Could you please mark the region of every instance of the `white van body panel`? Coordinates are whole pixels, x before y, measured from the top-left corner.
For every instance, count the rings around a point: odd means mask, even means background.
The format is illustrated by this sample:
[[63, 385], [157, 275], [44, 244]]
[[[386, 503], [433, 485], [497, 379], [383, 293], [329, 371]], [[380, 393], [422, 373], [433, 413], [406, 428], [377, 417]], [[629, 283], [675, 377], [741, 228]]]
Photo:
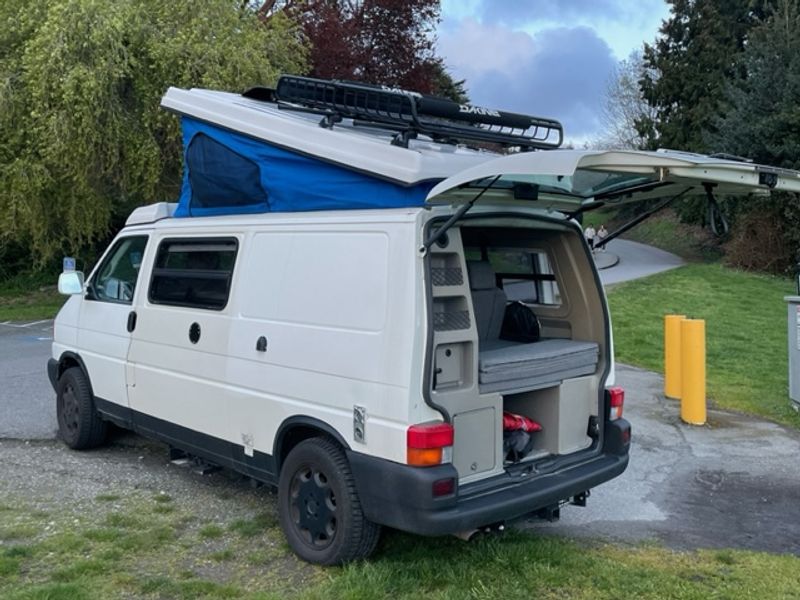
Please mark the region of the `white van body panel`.
[[[56, 328], [80, 333], [57, 337], [53, 357], [71, 350], [82, 357], [91, 376], [95, 395], [168, 425], [174, 425], [240, 446], [248, 457], [257, 452], [272, 456], [279, 427], [290, 418], [309, 417], [330, 425], [353, 450], [404, 464], [405, 458], [408, 425], [441, 420], [442, 415], [424, 400], [428, 312], [422, 244], [426, 221], [452, 215], [453, 207], [226, 216], [185, 219], [163, 218], [164, 207], [139, 213], [145, 221], [151, 213], [158, 218], [153, 224], [127, 226], [117, 238], [146, 233], [149, 238], [132, 306], [112, 304], [73, 297], [57, 319]], [[220, 311], [152, 303], [147, 295], [158, 247], [165, 240], [185, 239], [236, 239], [238, 247], [228, 304]], [[513, 211], [521, 216], [566, 220], [561, 212], [516, 206]], [[365, 439], [354, 438], [354, 409], [366, 412]], [[501, 462], [465, 479], [465, 483], [501, 473]], [[132, 336], [125, 330], [126, 318], [132, 310], [138, 315]], [[498, 208], [484, 205], [473, 208], [473, 216], [490, 215]], [[200, 325], [201, 337], [195, 345], [187, 335], [193, 323]], [[256, 351], [256, 342], [261, 335], [267, 339], [267, 352]]]
[[[303, 218], [303, 226], [296, 226], [297, 216], [219, 217], [196, 220], [170, 220], [156, 224], [143, 270], [150, 273], [158, 244], [165, 239], [235, 237], [240, 245], [228, 305], [220, 311], [152, 304], [142, 290], [135, 305], [138, 316], [128, 359], [133, 366], [130, 406], [135, 411], [243, 446], [247, 454], [255, 450], [271, 455], [278, 426], [292, 416], [310, 416], [330, 425], [355, 449], [398, 462], [405, 462], [405, 435], [409, 423], [442, 418], [424, 402], [419, 382], [422, 366], [420, 309], [425, 307], [417, 224], [423, 209], [345, 214], [321, 213]], [[368, 415], [364, 443], [353, 439], [353, 407], [363, 407]], [[203, 333], [197, 345], [190, 342], [187, 331], [197, 321]], [[268, 340], [267, 352], [257, 352], [255, 343], [262, 334]]]
[[80, 323], [80, 310], [83, 299], [81, 295], [70, 295], [62, 306], [54, 323], [54, 336], [52, 356], [57, 357], [67, 350], [71, 350], [77, 347], [78, 330]]

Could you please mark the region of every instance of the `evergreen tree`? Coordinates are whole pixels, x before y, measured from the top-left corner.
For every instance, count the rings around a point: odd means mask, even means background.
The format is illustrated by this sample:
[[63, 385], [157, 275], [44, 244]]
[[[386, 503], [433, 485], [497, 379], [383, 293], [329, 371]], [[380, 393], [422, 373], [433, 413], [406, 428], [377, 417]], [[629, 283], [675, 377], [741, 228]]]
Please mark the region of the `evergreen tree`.
[[640, 83], [645, 100], [655, 109], [655, 118], [645, 117], [637, 123], [639, 130], [648, 137], [650, 148], [662, 147], [700, 152], [715, 151], [707, 146], [706, 132], [713, 132], [722, 107], [727, 81], [743, 74], [739, 60], [748, 32], [763, 15], [762, 2], [757, 0], [668, 0], [671, 5], [671, 16], [662, 25], [659, 38], [652, 45], [645, 44], [644, 57], [646, 70]]
[[795, 169], [800, 168], [800, 10], [797, 0], [781, 0], [774, 13], [759, 27], [753, 30], [742, 58], [743, 73], [728, 84], [726, 92], [727, 104], [724, 117], [717, 120], [715, 133], [709, 136], [710, 143], [724, 152], [748, 157], [760, 163]]
[[[780, 0], [773, 13], [763, 24], [752, 31], [742, 58], [743, 73], [727, 85], [727, 106], [724, 117], [718, 120], [716, 130], [709, 138], [709, 143], [721, 151], [752, 159], [756, 162], [785, 168], [800, 169], [800, 2], [796, 0]], [[775, 192], [768, 198], [749, 197], [735, 202], [737, 221], [730, 250], [731, 260], [739, 266], [780, 271], [790, 266], [798, 256], [797, 252], [800, 247], [800, 202], [796, 195]]]

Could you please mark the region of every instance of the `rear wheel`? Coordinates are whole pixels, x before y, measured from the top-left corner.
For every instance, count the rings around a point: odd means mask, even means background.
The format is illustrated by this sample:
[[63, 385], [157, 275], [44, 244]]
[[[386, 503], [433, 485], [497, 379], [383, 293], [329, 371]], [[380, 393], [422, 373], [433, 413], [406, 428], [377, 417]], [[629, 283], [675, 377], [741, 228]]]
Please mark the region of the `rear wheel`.
[[369, 521], [364, 517], [349, 464], [342, 448], [330, 439], [320, 437], [302, 441], [290, 451], [281, 470], [278, 489], [280, 522], [290, 546], [297, 555], [309, 562], [326, 565], [341, 564], [366, 557], [374, 551], [380, 534], [380, 526]]
[[104, 443], [107, 436], [107, 423], [101, 419], [95, 408], [88, 379], [80, 368], [73, 367], [64, 371], [58, 380], [57, 393], [57, 417], [60, 436], [69, 447], [75, 449], [86, 449], [96, 447]]

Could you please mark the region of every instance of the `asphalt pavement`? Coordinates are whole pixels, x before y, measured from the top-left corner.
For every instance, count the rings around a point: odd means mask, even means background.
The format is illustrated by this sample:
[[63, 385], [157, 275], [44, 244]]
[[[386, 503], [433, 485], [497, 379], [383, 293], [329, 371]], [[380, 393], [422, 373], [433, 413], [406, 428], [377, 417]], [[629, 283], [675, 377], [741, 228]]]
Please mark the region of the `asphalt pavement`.
[[49, 357], [52, 340], [52, 320], [18, 323], [0, 322], [0, 438], [53, 439], [57, 428], [54, 395], [46, 373], [46, 362]]
[[595, 253], [595, 260], [599, 269], [601, 281], [606, 286], [655, 274], [681, 266], [685, 263], [680, 257], [657, 248], [629, 240], [615, 239], [608, 244], [605, 251], [599, 249]]
[[629, 467], [623, 475], [592, 490], [586, 507], [565, 506], [558, 522], [530, 521], [523, 526], [538, 531], [577, 537], [638, 542], [654, 540], [676, 549], [709, 548], [734, 548], [800, 554], [800, 432], [755, 417], [710, 409], [706, 426], [685, 425], [679, 418], [679, 402], [663, 397], [663, 378], [656, 373], [617, 364], [617, 384], [625, 388], [624, 416], [632, 423], [632, 444]]

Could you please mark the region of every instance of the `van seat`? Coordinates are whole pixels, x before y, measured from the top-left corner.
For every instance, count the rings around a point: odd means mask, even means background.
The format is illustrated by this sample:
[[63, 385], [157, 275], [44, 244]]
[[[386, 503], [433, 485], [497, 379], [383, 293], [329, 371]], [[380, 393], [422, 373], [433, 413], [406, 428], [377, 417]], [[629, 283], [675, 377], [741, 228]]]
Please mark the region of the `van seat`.
[[507, 301], [504, 291], [496, 286], [496, 280], [494, 270], [488, 261], [468, 261], [467, 266], [469, 281], [479, 340], [482, 341], [499, 339]]

